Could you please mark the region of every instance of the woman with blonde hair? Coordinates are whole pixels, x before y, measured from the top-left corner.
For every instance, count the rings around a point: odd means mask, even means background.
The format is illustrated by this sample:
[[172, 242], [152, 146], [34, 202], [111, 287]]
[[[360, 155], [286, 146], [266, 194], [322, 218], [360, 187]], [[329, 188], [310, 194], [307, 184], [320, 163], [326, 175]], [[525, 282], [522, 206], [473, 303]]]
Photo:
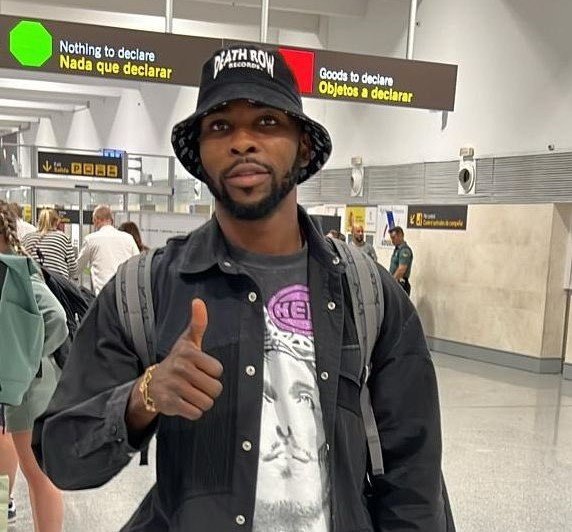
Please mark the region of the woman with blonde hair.
[[[26, 392], [20, 406], [6, 406], [0, 416], [0, 420], [6, 427], [0, 427], [0, 475], [7, 474], [13, 484], [17, 461], [27, 481], [33, 516], [35, 532], [61, 532], [63, 525], [63, 502], [61, 493], [51, 482], [38, 465], [31, 448], [32, 430], [35, 418], [44, 412], [55, 390], [59, 371], [54, 361], [49, 357], [65, 340], [68, 334], [65, 311], [43, 281], [40, 273], [31, 276], [32, 290], [44, 323], [43, 354], [39, 373]], [[6, 203], [0, 200], [0, 254], [25, 255], [26, 253], [18, 238], [16, 219]]]
[[46, 208], [41, 211], [38, 222], [38, 231], [25, 235], [22, 242], [28, 254], [44, 267], [49, 270], [60, 274], [69, 279], [78, 279], [77, 253], [68, 236], [57, 228], [60, 221], [58, 213], [54, 209]]

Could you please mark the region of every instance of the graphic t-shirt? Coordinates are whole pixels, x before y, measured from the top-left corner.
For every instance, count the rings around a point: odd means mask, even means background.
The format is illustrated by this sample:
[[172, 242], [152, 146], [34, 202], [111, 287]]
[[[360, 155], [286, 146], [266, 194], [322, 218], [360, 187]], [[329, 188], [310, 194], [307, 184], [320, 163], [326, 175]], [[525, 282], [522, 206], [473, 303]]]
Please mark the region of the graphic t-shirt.
[[264, 388], [261, 421], [260, 449], [256, 503], [253, 527], [254, 532], [328, 532], [330, 528], [330, 500], [326, 445], [316, 372], [313, 329], [307, 280], [307, 249], [289, 257], [271, 257], [254, 255], [235, 248], [232, 255], [251, 275], [263, 292], [265, 303]]

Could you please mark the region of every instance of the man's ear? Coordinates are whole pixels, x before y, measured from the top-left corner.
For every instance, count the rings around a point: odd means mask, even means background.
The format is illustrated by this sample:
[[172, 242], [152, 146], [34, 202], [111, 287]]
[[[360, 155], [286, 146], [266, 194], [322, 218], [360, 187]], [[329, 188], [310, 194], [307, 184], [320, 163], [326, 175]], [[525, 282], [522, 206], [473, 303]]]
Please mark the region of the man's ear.
[[303, 168], [307, 167], [309, 163], [311, 158], [312, 142], [310, 136], [307, 132], [303, 132], [300, 137], [299, 146], [299, 157], [300, 167]]

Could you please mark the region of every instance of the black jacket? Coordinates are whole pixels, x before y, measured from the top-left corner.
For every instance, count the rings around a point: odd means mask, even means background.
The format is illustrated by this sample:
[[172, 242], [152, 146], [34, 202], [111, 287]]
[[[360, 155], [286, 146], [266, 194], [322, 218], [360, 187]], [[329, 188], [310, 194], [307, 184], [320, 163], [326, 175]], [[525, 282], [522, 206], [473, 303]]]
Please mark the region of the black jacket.
[[[442, 496], [440, 418], [435, 373], [417, 313], [401, 287], [380, 267], [385, 303], [384, 321], [372, 358], [372, 371], [369, 384], [384, 453], [385, 475], [367, 481], [367, 447], [359, 400], [361, 364], [357, 339], [342, 275], [344, 270], [312, 220], [300, 209], [300, 220], [309, 248], [308, 273], [315, 342], [317, 374], [328, 377], [318, 379], [330, 470], [332, 505], [332, 532], [407, 531], [442, 532], [446, 530]], [[245, 371], [248, 366], [262, 369], [264, 333], [263, 302], [255, 282], [232, 261], [218, 223], [214, 219], [186, 237], [172, 239], [153, 259], [153, 280], [159, 360], [166, 356], [187, 323], [189, 301], [198, 296], [206, 302], [210, 320], [202, 350], [219, 359], [224, 367], [223, 392], [213, 408], [198, 423], [162, 415], [149, 433], [157, 432], [157, 484], [124, 530], [216, 532], [251, 530], [254, 511], [263, 380], [262, 371]], [[49, 409], [35, 426], [35, 450], [51, 480], [62, 489], [82, 489], [100, 486], [122, 469], [138, 449], [130, 445], [124, 416], [131, 388], [144, 369], [132, 346], [126, 343], [117, 315], [114, 282], [110, 282], [102, 291], [76, 335], [72, 351]], [[252, 442], [252, 450], [245, 453], [240, 443], [247, 439]], [[245, 516], [245, 525], [236, 524], [238, 516]]]

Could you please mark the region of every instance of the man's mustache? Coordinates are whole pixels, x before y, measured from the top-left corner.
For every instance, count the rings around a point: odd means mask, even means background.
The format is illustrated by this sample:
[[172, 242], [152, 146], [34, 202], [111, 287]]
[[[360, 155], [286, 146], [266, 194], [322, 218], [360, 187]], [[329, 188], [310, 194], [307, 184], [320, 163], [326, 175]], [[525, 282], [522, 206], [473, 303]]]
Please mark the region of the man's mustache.
[[273, 178], [275, 173], [273, 168], [269, 165], [260, 161], [253, 157], [243, 157], [243, 158], [235, 160], [230, 166], [224, 169], [221, 173], [221, 178], [225, 179], [230, 175], [237, 166], [244, 164], [254, 164], [264, 168]]
[[311, 461], [315, 461], [317, 459], [313, 457], [311, 452], [300, 448], [296, 445], [285, 445], [278, 442], [273, 444], [271, 452], [267, 453], [262, 456], [262, 460], [265, 462], [270, 462], [278, 458], [287, 457], [305, 464]]

